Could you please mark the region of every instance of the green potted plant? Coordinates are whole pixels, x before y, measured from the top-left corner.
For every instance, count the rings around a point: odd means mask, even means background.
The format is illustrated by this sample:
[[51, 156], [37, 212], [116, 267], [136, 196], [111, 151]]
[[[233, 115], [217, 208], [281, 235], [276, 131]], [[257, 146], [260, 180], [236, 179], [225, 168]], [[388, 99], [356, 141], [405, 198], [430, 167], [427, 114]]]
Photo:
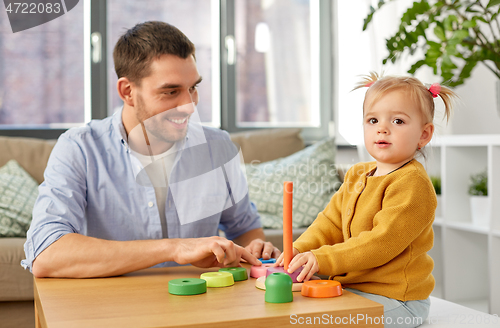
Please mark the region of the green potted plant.
[[430, 176], [431, 181], [436, 193], [437, 203], [436, 214], [435, 214], [437, 218], [442, 216], [441, 207], [441, 202], [442, 204], [441, 197], [441, 177], [437, 176]]
[[470, 201], [472, 220], [473, 223], [480, 226], [487, 226], [489, 223], [490, 211], [490, 207], [488, 195], [487, 181], [488, 179], [486, 170], [476, 174], [471, 175], [469, 189]]
[[[413, 74], [424, 65], [433, 69], [434, 74], [442, 77], [444, 84], [453, 87], [464, 83], [466, 79], [470, 77], [471, 72], [479, 62], [484, 65], [500, 80], [500, 33], [499, 10], [500, 0], [490, 0], [485, 5], [486, 1], [454, 0], [424, 1], [414, 1], [412, 6], [403, 15], [397, 32], [386, 41], [386, 47], [390, 54], [383, 60], [384, 65], [387, 61], [396, 62], [404, 52], [413, 56], [418, 49], [423, 50], [424, 58], [417, 59], [407, 73]], [[379, 0], [376, 8], [370, 6], [370, 12], [364, 22], [363, 30], [365, 30], [372, 20], [374, 14], [389, 1]], [[497, 81], [497, 89], [500, 85]]]

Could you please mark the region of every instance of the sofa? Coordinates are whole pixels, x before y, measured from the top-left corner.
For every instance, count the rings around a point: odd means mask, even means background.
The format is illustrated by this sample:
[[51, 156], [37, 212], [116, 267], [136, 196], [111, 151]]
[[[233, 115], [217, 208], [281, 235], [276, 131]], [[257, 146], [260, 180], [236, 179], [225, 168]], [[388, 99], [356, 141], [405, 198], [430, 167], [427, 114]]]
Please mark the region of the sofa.
[[[0, 238], [0, 327], [34, 327], [33, 286], [33, 275], [21, 267], [20, 261], [25, 258], [24, 247], [25, 238]], [[285, 157], [304, 149], [304, 143], [300, 133], [300, 129], [273, 129], [251, 132], [244, 132], [231, 134], [231, 140], [240, 147], [245, 163], [255, 163], [271, 161], [281, 157]], [[14, 159], [35, 179], [38, 184], [43, 181], [43, 174], [51, 151], [56, 141], [17, 137], [6, 137], [0, 136], [0, 167], [6, 164], [9, 160]], [[282, 229], [265, 229], [266, 238], [282, 250]], [[305, 229], [297, 229], [294, 233], [295, 238]]]
[[[20, 265], [20, 261], [25, 258], [23, 244], [24, 246], [25, 238], [0, 238], [0, 315], [2, 327], [34, 327], [33, 286], [33, 276], [29, 271], [25, 271]], [[5, 137], [0, 137], [0, 166], [5, 165], [9, 160], [14, 159], [40, 184], [43, 180], [43, 173], [51, 151], [55, 143], [55, 140], [44, 140], [27, 138]]]

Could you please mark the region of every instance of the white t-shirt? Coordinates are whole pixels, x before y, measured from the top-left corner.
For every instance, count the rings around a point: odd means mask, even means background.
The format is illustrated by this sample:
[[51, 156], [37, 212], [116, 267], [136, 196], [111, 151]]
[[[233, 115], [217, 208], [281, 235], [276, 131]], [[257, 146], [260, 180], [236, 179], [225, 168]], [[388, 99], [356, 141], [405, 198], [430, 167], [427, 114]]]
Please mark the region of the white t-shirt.
[[[132, 154], [139, 160], [144, 168], [149, 167], [146, 171], [151, 181], [164, 181], [164, 185], [154, 187], [157, 204], [162, 227], [163, 238], [168, 238], [168, 226], [165, 214], [165, 207], [168, 194], [168, 183], [173, 167], [175, 163], [176, 153], [179, 146], [176, 142], [170, 149], [163, 153], [158, 155], [150, 156], [143, 155], [132, 150]], [[162, 162], [161, 165], [157, 165], [159, 160]], [[154, 162], [156, 165], [150, 165]], [[155, 182], [153, 185], [157, 185]]]

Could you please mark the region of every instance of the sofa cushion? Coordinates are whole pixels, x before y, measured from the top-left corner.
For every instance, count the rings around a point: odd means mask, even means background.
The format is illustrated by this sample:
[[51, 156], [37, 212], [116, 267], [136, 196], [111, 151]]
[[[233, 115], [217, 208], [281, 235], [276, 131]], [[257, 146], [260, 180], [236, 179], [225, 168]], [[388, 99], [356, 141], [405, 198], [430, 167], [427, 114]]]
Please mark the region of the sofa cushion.
[[259, 163], [273, 160], [290, 155], [305, 148], [301, 134], [301, 128], [287, 128], [285, 129], [269, 129], [235, 133], [230, 134], [232, 142], [241, 147], [243, 158], [245, 163], [251, 163], [253, 160]]
[[[264, 229], [264, 232], [266, 241], [270, 242], [281, 251], [283, 251], [283, 229]], [[292, 238], [293, 242], [294, 241], [303, 233], [308, 229], [306, 228], [295, 228], [297, 229], [293, 229]]]
[[0, 238], [0, 301], [10, 301], [33, 300], [33, 275], [28, 271], [23, 268], [20, 264], [21, 260], [25, 258], [24, 250], [23, 246], [26, 240], [25, 238]]
[[14, 159], [40, 184], [43, 180], [43, 176], [48, 159], [56, 140], [45, 140], [33, 138], [15, 137], [10, 137], [0, 136], [0, 166], [6, 164], [9, 160]]
[[33, 206], [38, 195], [38, 184], [15, 160], [11, 160], [0, 169], [0, 237], [25, 237], [31, 223]]
[[293, 196], [293, 228], [309, 226], [316, 217], [318, 213], [324, 209], [341, 183], [338, 177], [335, 161], [336, 148], [334, 138], [327, 138], [285, 158], [259, 164], [249, 164], [245, 165], [249, 189], [250, 200], [255, 203], [260, 214], [263, 228], [282, 229], [283, 181], [293, 181], [294, 185]]

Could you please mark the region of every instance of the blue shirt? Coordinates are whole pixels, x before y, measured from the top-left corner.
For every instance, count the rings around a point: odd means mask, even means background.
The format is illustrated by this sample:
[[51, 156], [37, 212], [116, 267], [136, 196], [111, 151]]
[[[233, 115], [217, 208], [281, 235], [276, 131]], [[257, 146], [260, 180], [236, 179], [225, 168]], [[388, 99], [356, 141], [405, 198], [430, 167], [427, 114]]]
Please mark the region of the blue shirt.
[[[158, 182], [146, 178], [144, 166], [133, 154], [128, 144], [120, 110], [104, 120], [95, 120], [80, 128], [73, 128], [61, 135], [50, 156], [33, 213], [33, 220], [27, 235], [27, 240], [24, 246], [26, 257], [21, 263], [23, 267], [32, 269], [32, 262], [44, 249], [66, 234], [75, 233], [110, 240], [162, 239], [162, 229], [154, 189]], [[175, 162], [168, 186], [169, 190], [165, 206], [168, 238], [189, 238], [215, 236], [221, 228], [228, 239], [233, 239], [251, 230], [262, 227], [254, 204], [248, 199], [248, 189], [244, 175], [239, 165], [239, 156], [226, 131], [204, 127], [190, 121], [188, 132], [175, 156]], [[174, 266], [174, 262], [166, 262], [157, 266]]]

